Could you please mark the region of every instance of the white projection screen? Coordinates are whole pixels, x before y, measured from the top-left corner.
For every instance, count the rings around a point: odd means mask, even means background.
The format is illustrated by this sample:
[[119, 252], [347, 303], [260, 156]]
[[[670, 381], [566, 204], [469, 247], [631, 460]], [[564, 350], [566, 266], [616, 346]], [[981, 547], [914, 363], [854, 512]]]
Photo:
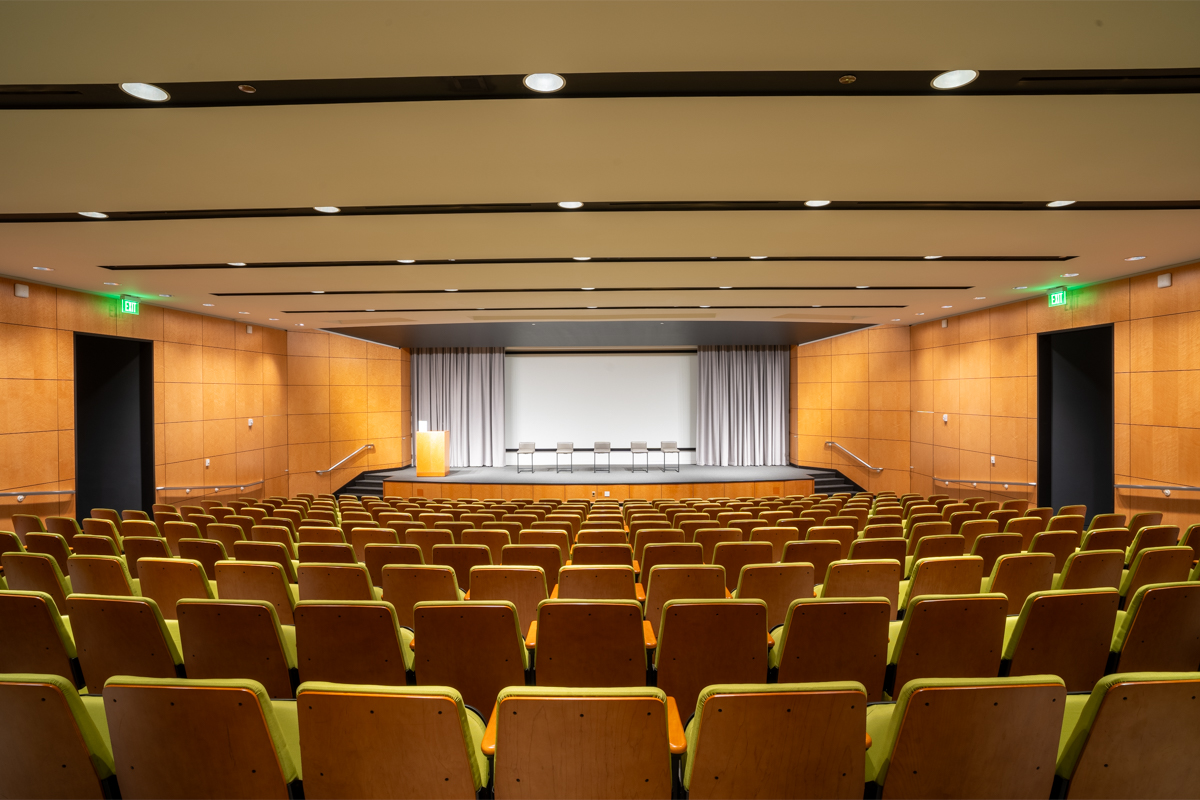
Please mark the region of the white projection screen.
[[[595, 441], [610, 441], [613, 448], [628, 448], [632, 440], [644, 440], [653, 449], [663, 440], [676, 441], [681, 448], [696, 446], [698, 359], [696, 353], [667, 353], [639, 352], [591, 354], [577, 352], [566, 354], [530, 354], [510, 353], [505, 355], [505, 448], [514, 450], [521, 441], [534, 441], [538, 447], [554, 447], [560, 441], [572, 441], [576, 448], [591, 448]], [[576, 453], [574, 460], [578, 466], [592, 465], [592, 453]], [[629, 452], [612, 453], [612, 464], [630, 464]], [[536, 464], [554, 464], [554, 453], [536, 453]], [[695, 452], [681, 453], [682, 463], [695, 463]], [[661, 456], [651, 452], [651, 464], [661, 465]], [[508, 453], [507, 463], [516, 464], [515, 453]]]

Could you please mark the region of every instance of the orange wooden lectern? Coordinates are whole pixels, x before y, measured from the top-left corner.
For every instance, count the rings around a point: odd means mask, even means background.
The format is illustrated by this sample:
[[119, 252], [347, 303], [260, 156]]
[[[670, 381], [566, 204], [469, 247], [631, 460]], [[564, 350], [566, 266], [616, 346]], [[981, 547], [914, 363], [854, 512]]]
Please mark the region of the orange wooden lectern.
[[444, 477], [448, 475], [447, 464], [447, 454], [449, 446], [449, 431], [425, 431], [416, 433], [416, 477]]

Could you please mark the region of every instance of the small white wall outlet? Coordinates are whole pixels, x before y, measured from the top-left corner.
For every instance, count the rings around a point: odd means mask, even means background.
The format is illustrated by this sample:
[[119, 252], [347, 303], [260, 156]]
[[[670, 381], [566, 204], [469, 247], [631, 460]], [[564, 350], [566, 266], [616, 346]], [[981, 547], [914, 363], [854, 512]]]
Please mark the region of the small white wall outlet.
[[254, 422], [253, 418], [248, 418], [248, 427], [253, 427]]
[[1165, 273], [1157, 275], [1157, 288], [1168, 288], [1172, 286], [1172, 273]]
[[943, 328], [947, 328], [948, 326], [948, 320], [944, 319], [942, 320], [941, 321], [941, 327]]
[[992, 466], [995, 466], [996, 462], [995, 456], [994, 455], [990, 457], [990, 462]]
[[609, 497], [610, 496], [610, 492], [609, 491], [605, 491], [604, 494], [605, 497]]
[[942, 414], [942, 419], [944, 423], [948, 423], [948, 414]]
[[205, 460], [205, 467], [208, 468], [210, 467], [210, 460], [211, 459], [207, 458]]
[[29, 285], [19, 284], [14, 284], [14, 295], [19, 298], [29, 298]]
[[247, 325], [246, 328], [246, 333], [248, 334], [252, 334], [253, 332], [253, 326], [251, 325]]

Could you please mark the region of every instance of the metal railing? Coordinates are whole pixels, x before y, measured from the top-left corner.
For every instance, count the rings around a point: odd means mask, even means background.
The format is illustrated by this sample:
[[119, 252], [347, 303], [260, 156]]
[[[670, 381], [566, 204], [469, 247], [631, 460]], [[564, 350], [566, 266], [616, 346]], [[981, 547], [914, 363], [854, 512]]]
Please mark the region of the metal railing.
[[1011, 486], [1026, 486], [1033, 487], [1037, 485], [1036, 482], [1000, 481], [978, 480], [970, 480], [948, 479], [933, 477], [934, 482], [941, 482], [948, 487], [951, 483], [968, 484], [976, 488], [978, 484], [993, 485], [1002, 485], [1006, 490]]
[[18, 503], [22, 503], [26, 497], [38, 495], [52, 495], [75, 494], [75, 490], [45, 490], [41, 491], [11, 492], [0, 492], [0, 497], [15, 497]]
[[1114, 484], [1114, 488], [1137, 489], [1158, 490], [1162, 492], [1164, 496], [1169, 497], [1171, 496], [1172, 491], [1200, 491], [1200, 487], [1180, 486], [1137, 485], [1125, 484]]
[[883, 468], [874, 467], [836, 442], [826, 440], [825, 445], [837, 448], [868, 469], [877, 472], [882, 472]]
[[326, 470], [316, 471], [316, 474], [321, 475], [328, 474], [355, 456], [367, 449], [374, 449], [374, 444], [366, 444], [361, 447], [330, 467]]
[[187, 495], [194, 489], [210, 490], [216, 492], [226, 489], [237, 489], [243, 491], [248, 487], [259, 485], [264, 483], [263, 479], [258, 481], [248, 482], [240, 484], [209, 486], [160, 486], [156, 487], [156, 491], [184, 491]]

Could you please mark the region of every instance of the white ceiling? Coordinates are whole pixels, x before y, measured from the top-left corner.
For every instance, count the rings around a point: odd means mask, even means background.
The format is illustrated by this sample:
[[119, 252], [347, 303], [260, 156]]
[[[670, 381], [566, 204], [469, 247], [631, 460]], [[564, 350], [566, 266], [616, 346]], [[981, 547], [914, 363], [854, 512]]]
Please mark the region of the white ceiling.
[[[184, 109], [0, 111], [0, 213], [404, 204], [662, 200], [1200, 200], [1200, 95], [989, 97], [946, 97], [569, 99]], [[913, 322], [1017, 299], [1050, 286], [1094, 282], [1200, 258], [1200, 211], [913, 212], [813, 211], [400, 216], [0, 225], [0, 273], [90, 291], [129, 292], [184, 309], [279, 326], [565, 318], [803, 319]], [[0, 83], [176, 81], [651, 70], [1176, 68], [1200, 66], [1200, 2], [876, 3], [838, 2], [370, 3], [237, 2], [110, 3], [0, 3]], [[601, 256], [918, 255], [1078, 255], [1071, 262], [975, 263], [902, 262], [483, 265], [112, 273], [101, 264]], [[468, 288], [878, 285], [967, 284], [971, 290], [805, 292], [535, 293], [468, 295]], [[212, 292], [460, 289], [446, 294], [213, 298]], [[678, 312], [501, 312], [496, 307], [681, 305]], [[429, 308], [405, 314], [281, 314], [288, 309]], [[909, 306], [898, 311], [811, 309], [858, 302]], [[696, 309], [725, 303], [798, 307], [745, 310]]]

